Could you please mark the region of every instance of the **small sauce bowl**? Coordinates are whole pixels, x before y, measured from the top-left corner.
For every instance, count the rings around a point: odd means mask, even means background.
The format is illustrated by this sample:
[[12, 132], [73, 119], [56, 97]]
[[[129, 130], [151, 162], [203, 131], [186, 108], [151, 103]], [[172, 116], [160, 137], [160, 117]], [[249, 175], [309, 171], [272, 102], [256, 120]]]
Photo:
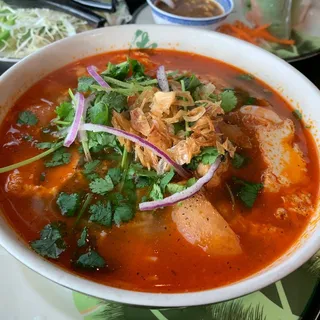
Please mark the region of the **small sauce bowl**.
[[147, 0], [147, 2], [151, 8], [152, 12], [153, 18], [156, 24], [182, 25], [204, 29], [214, 30], [218, 28], [223, 20], [231, 13], [234, 7], [234, 3], [233, 0], [211, 0], [215, 3], [222, 9], [223, 13], [217, 16], [198, 18], [181, 16], [170, 13], [165, 11], [161, 9], [155, 5], [156, 0]]

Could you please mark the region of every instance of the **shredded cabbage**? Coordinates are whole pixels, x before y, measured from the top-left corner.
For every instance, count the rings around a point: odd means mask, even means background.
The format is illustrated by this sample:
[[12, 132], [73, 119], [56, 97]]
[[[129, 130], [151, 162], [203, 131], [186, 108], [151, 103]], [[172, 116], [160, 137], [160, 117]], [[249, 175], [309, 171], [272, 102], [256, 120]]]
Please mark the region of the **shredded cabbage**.
[[22, 58], [42, 47], [56, 41], [83, 31], [91, 29], [86, 21], [64, 13], [48, 9], [41, 9], [37, 8], [27, 9], [19, 8], [15, 9], [0, 0], [0, 56], [8, 58]]

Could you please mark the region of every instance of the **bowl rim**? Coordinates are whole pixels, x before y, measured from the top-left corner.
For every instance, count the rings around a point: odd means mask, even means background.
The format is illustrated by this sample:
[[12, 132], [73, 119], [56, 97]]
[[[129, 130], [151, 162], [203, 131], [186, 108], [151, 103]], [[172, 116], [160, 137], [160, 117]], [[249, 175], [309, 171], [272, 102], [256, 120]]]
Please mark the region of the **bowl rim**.
[[[200, 18], [190, 17], [181, 16], [170, 13], [163, 10], [154, 5], [153, 0], [146, 0], [149, 5], [152, 9], [155, 12], [167, 17], [173, 18], [177, 20], [185, 21], [202, 22], [210, 22], [210, 21], [214, 22], [218, 20], [222, 19], [226, 17], [233, 11], [234, 7], [234, 0], [226, 0], [230, 2], [231, 6], [229, 10], [225, 11], [223, 7], [219, 2], [218, 5], [223, 8], [224, 13], [220, 15], [216, 16]], [[211, 0], [210, 1], [218, 3], [217, 2], [216, 0]]]
[[[213, 289], [193, 292], [169, 293], [155, 293], [134, 291], [107, 286], [81, 277], [46, 260], [34, 252], [20, 239], [13, 239], [13, 235], [18, 236], [7, 221], [8, 231], [0, 227], [0, 244], [12, 255], [26, 266], [50, 280], [65, 287], [91, 296], [126, 304], [150, 307], [173, 307], [205, 305], [241, 297], [267, 286], [281, 279], [298, 268], [315, 254], [320, 245], [320, 233], [313, 233], [306, 243], [278, 265], [274, 266], [262, 273], [252, 275], [237, 282]], [[178, 33], [187, 31], [200, 33], [204, 36], [209, 34], [220, 41], [232, 41], [235, 45], [247, 48], [252, 53], [256, 52], [260, 55], [271, 59], [286, 70], [293, 73], [307, 86], [314, 91], [315, 98], [320, 101], [320, 93], [317, 87], [295, 68], [276, 56], [258, 47], [230, 36], [215, 32], [190, 28], [184, 26], [160, 25], [124, 25], [91, 30], [53, 43], [24, 58], [0, 77], [0, 84], [5, 83], [6, 78], [10, 78], [12, 73], [21, 68], [31, 60], [38, 60], [44, 52], [48, 53], [53, 46], [58, 47], [70, 42], [69, 47], [75, 41], [88, 41], [88, 36], [98, 37], [120, 28], [122, 32], [136, 31], [137, 28], [142, 28], [148, 31], [157, 29], [166, 34], [170, 29]], [[93, 56], [98, 53], [91, 52], [84, 57]]]

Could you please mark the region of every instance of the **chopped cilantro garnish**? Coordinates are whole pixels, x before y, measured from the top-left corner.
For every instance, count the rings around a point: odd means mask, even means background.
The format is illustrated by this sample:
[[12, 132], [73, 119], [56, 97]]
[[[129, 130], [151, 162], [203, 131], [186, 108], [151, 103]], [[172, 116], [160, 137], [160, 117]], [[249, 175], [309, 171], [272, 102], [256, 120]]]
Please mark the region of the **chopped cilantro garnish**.
[[80, 203], [80, 198], [79, 194], [75, 193], [70, 194], [63, 192], [61, 192], [58, 196], [57, 200], [57, 204], [59, 207], [62, 214], [63, 215], [70, 217], [70, 216], [74, 216], [75, 213], [79, 207]]
[[112, 168], [108, 170], [108, 175], [111, 179], [114, 185], [116, 185], [120, 182], [121, 178], [121, 172], [120, 168]]
[[170, 183], [167, 185], [166, 190], [168, 193], [172, 194], [180, 192], [190, 187], [195, 183], [196, 183], [197, 179], [194, 177], [188, 180], [185, 185], [182, 184]]
[[229, 112], [233, 110], [236, 107], [237, 103], [237, 98], [233, 90], [226, 90], [221, 93], [221, 107], [225, 112]]
[[92, 192], [97, 194], [104, 195], [108, 192], [114, 189], [114, 185], [110, 176], [106, 175], [105, 178], [99, 178], [95, 179], [91, 182], [89, 186]]
[[104, 75], [120, 80], [124, 80], [127, 76], [129, 72], [130, 68], [130, 62], [128, 61], [126, 61], [115, 65], [110, 62], [108, 64], [107, 70], [103, 72], [103, 76]]
[[89, 108], [88, 112], [91, 124], [92, 123], [97, 124], [101, 124], [106, 125], [108, 124], [109, 116], [109, 110], [107, 104], [104, 103], [100, 101], [101, 102], [96, 103], [90, 108]]
[[136, 185], [137, 188], [144, 188], [149, 186], [152, 185], [152, 180], [150, 178], [141, 176], [137, 178]]
[[295, 111], [292, 111], [293, 116], [298, 120], [302, 120], [303, 116], [301, 112], [297, 109], [293, 110]]
[[115, 218], [113, 218], [116, 225], [118, 226], [123, 222], [125, 222], [129, 221], [133, 218], [134, 214], [133, 208], [128, 204], [121, 204], [115, 208], [114, 217]]
[[186, 187], [190, 187], [191, 186], [197, 182], [197, 180], [194, 176], [193, 178], [190, 178], [186, 183]]
[[76, 266], [87, 269], [91, 269], [102, 268], [106, 266], [105, 260], [95, 251], [91, 250], [89, 252], [81, 255], [76, 262]]
[[68, 150], [65, 148], [60, 148], [54, 152], [50, 161], [45, 162], [45, 167], [53, 167], [62, 165], [67, 164], [69, 163], [71, 159], [71, 154], [65, 150]]
[[78, 224], [84, 213], [85, 213], [93, 198], [93, 195], [91, 193], [87, 193], [84, 198], [84, 200], [81, 208], [77, 216], [77, 218], [75, 222], [74, 223], [74, 227]]
[[235, 183], [241, 185], [240, 191], [238, 192], [238, 196], [247, 207], [252, 208], [260, 190], [264, 187], [262, 183], [254, 183], [245, 181], [234, 177], [233, 179]]
[[25, 125], [32, 126], [37, 124], [38, 123], [38, 119], [36, 115], [30, 111], [22, 111], [21, 113], [20, 111], [18, 118], [17, 123], [21, 125]]
[[117, 138], [113, 135], [107, 133], [101, 132], [93, 132], [89, 131], [88, 134], [88, 145], [90, 150], [94, 152], [98, 152], [104, 149], [105, 148], [112, 148], [116, 151], [119, 152], [120, 149], [119, 146]]
[[144, 66], [137, 60], [132, 59], [128, 59], [128, 62], [129, 60], [131, 66], [132, 72], [134, 78], [145, 78], [144, 70]]
[[202, 84], [198, 78], [197, 78], [194, 74], [189, 77], [183, 77], [180, 79], [178, 80], [182, 80], [184, 81], [185, 91], [189, 91], [192, 94], [195, 90], [198, 87], [202, 85]]
[[95, 204], [90, 206], [90, 207], [89, 211], [91, 215], [89, 219], [89, 221], [97, 223], [101, 225], [111, 227], [112, 223], [112, 217], [113, 219], [111, 203], [109, 201], [106, 205], [99, 201]]
[[66, 245], [63, 239], [61, 234], [61, 230], [64, 226], [63, 223], [52, 223], [45, 226], [41, 232], [40, 236], [40, 240], [35, 240], [30, 243], [32, 249], [42, 256], [54, 259], [58, 259], [61, 253], [65, 251]]
[[235, 152], [234, 157], [231, 162], [233, 167], [237, 169], [238, 169], [244, 166], [246, 163], [248, 159], [248, 158], [238, 153], [236, 153]]
[[169, 183], [166, 188], [167, 192], [171, 194], [177, 193], [182, 191], [186, 189], [185, 185], [173, 183]]
[[171, 170], [163, 175], [161, 179], [160, 180], [160, 186], [162, 191], [164, 191], [169, 182], [171, 181], [175, 174], [174, 170], [171, 167]]
[[84, 76], [85, 77], [80, 77], [78, 80], [78, 84], [77, 91], [81, 92], [85, 92], [89, 91], [91, 85], [95, 83], [95, 81], [92, 77], [88, 77]]
[[163, 199], [163, 194], [159, 185], [158, 184], [154, 184], [150, 193], [150, 195], [149, 195], [152, 200], [158, 200]]
[[75, 111], [71, 102], [65, 102], [67, 101], [63, 102], [58, 106], [56, 107], [55, 111], [59, 119], [60, 120], [68, 122], [72, 122], [74, 117]]
[[193, 157], [189, 165], [188, 164], [189, 169], [194, 170], [196, 170], [200, 162], [206, 165], [210, 165], [214, 163], [217, 159], [219, 155], [217, 148], [213, 147], [205, 147], [207, 148], [203, 148], [200, 154], [200, 155]]
[[104, 93], [101, 97], [99, 101], [99, 103], [102, 103], [108, 106], [109, 110], [114, 110], [118, 112], [119, 113], [126, 109], [127, 109], [127, 98], [123, 95], [119, 93], [112, 91], [110, 92]]
[[253, 75], [249, 74], [242, 74], [238, 76], [237, 75], [237, 79], [250, 81], [250, 80], [254, 80], [255, 79]]
[[97, 168], [100, 165], [101, 161], [99, 160], [94, 160], [90, 162], [89, 162], [84, 165], [84, 173], [86, 176], [93, 173]]
[[88, 228], [86, 227], [84, 227], [79, 239], [78, 239], [77, 243], [78, 247], [82, 247], [86, 245], [86, 243], [88, 235]]

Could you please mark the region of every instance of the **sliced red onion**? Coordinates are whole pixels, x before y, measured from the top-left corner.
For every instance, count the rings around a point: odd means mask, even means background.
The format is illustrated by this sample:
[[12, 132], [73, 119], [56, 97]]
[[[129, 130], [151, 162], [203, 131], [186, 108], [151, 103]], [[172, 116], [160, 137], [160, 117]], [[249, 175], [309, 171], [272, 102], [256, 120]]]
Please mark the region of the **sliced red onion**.
[[219, 166], [222, 158], [218, 157], [214, 164], [210, 167], [208, 171], [204, 176], [197, 180], [195, 184], [188, 188], [178, 193], [176, 193], [164, 199], [160, 200], [145, 202], [139, 204], [140, 211], [148, 211], [153, 210], [164, 207], [169, 206], [189, 198], [201, 190], [202, 187], [211, 180], [215, 172]]
[[[80, 130], [79, 133], [79, 139], [82, 144], [84, 153], [85, 159], [87, 162], [91, 162], [92, 160], [92, 158], [88, 147], [87, 140], [88, 142], [87, 132], [85, 131]], [[88, 108], [91, 102], [95, 99], [95, 95], [93, 94], [86, 99], [85, 100], [83, 113], [81, 119], [81, 124], [82, 126], [85, 122], [87, 111]]]
[[107, 126], [87, 123], [81, 126], [80, 130], [83, 130], [97, 132], [105, 132], [120, 137], [127, 139], [142, 146], [142, 147], [150, 149], [153, 152], [158, 156], [166, 160], [175, 170], [179, 175], [186, 179], [191, 175], [181, 166], [172, 160], [167, 154], [157, 147], [141, 137], [131, 133], [129, 133], [123, 130]]
[[92, 65], [86, 68], [88, 72], [101, 87], [110, 88], [109, 84], [98, 74], [97, 69], [95, 66]]
[[75, 109], [75, 114], [73, 122], [70, 127], [69, 131], [64, 141], [64, 146], [66, 147], [70, 147], [71, 145], [75, 140], [79, 130], [81, 124], [81, 120], [83, 113], [84, 109], [85, 99], [83, 95], [79, 93], [76, 93], [75, 96], [76, 104]]
[[158, 68], [157, 73], [157, 78], [160, 89], [164, 92], [169, 92], [169, 85], [166, 74], [165, 69], [166, 68], [162, 65]]

